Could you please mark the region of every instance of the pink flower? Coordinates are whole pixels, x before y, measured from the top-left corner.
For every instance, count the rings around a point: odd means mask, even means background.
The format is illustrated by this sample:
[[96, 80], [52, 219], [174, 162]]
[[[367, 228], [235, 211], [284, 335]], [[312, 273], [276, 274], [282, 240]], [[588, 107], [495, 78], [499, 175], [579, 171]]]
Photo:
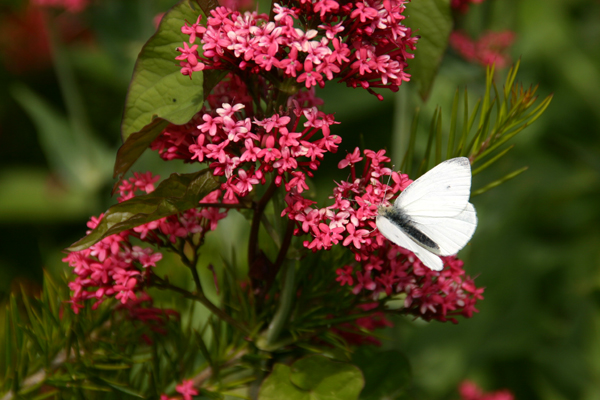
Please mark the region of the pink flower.
[[[372, 88], [384, 87], [396, 91], [399, 85], [411, 77], [404, 72], [408, 59], [414, 56], [408, 52], [414, 50], [417, 37], [412, 36], [411, 29], [403, 25], [404, 0], [378, 0], [367, 3], [363, 1], [348, 3], [341, 7], [339, 2], [334, 0], [317, 0], [313, 2], [299, 1], [289, 8], [276, 3], [273, 9], [274, 20], [269, 20], [268, 16], [250, 12], [243, 13], [222, 7], [212, 10], [203, 30], [199, 25], [200, 19], [191, 26], [182, 26], [182, 32], [190, 36], [189, 44], [199, 39], [202, 45], [202, 57], [194, 47], [187, 47], [186, 42], [179, 50], [182, 54], [176, 58], [181, 61], [182, 74], [191, 76], [192, 72], [204, 69], [239, 70], [248, 71], [276, 84], [283, 78], [289, 78], [309, 89], [318, 85], [324, 87], [324, 76], [329, 80], [337, 79], [352, 87], [362, 87], [382, 99]], [[316, 14], [321, 23], [315, 29], [304, 21], [311, 20]]]
[[510, 61], [508, 50], [515, 40], [515, 34], [509, 31], [495, 32], [488, 32], [475, 41], [465, 34], [457, 31], [451, 32], [450, 41], [450, 46], [469, 62], [476, 63], [486, 66], [494, 64], [499, 68], [505, 67]]
[[490, 393], [484, 394], [482, 390], [474, 383], [469, 381], [463, 381], [459, 387], [459, 392], [461, 396], [462, 400], [514, 400], [514, 395], [509, 391], [505, 389]]
[[183, 395], [183, 399], [186, 400], [192, 400], [192, 396], [196, 396], [199, 392], [192, 386], [194, 385], [193, 380], [184, 380], [181, 384], [176, 386], [176, 391], [181, 394]]

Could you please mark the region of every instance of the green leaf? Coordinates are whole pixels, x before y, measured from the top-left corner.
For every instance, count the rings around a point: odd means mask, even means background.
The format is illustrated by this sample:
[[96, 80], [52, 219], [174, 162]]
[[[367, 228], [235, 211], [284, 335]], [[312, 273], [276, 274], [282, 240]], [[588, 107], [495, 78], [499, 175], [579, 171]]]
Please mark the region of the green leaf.
[[141, 131], [158, 118], [179, 125], [187, 123], [201, 108], [204, 102], [203, 87], [203, 74], [195, 73], [192, 79], [181, 74], [179, 64], [174, 58], [179, 54], [175, 49], [183, 46], [183, 42], [190, 38], [181, 32], [181, 28], [186, 21], [194, 23], [202, 12], [201, 8], [196, 2], [188, 0], [182, 0], [164, 15], [157, 31], [143, 47], [138, 57], [129, 88], [121, 128], [122, 137], [125, 142], [133, 134]]
[[99, 224], [91, 233], [72, 245], [66, 250], [77, 251], [84, 249], [106, 237], [137, 226], [196, 207], [201, 199], [219, 187], [219, 183], [212, 175], [207, 168], [196, 173], [186, 174], [173, 174], [167, 179], [160, 183], [156, 190], [148, 194], [136, 197], [113, 206], [107, 211]]
[[291, 367], [281, 364], [276, 364], [270, 376], [266, 378], [261, 387], [258, 400], [277, 400], [282, 399], [297, 400], [346, 400], [357, 399], [364, 384], [364, 380], [360, 371], [356, 366], [346, 363], [338, 362], [319, 355], [314, 355], [297, 360]]
[[369, 347], [361, 347], [353, 356], [353, 361], [363, 371], [365, 382], [365, 386], [360, 396], [361, 400], [395, 399], [403, 393], [409, 386], [411, 382], [411, 372], [410, 365], [407, 358], [400, 352], [395, 350], [385, 351], [377, 351]]
[[303, 389], [311, 391], [320, 398], [325, 399], [356, 399], [364, 385], [364, 379], [360, 370], [355, 365], [335, 361], [320, 355], [313, 355], [301, 359], [295, 362], [292, 366], [292, 372], [290, 379], [294, 384]]
[[291, 370], [289, 366], [282, 364], [275, 364], [273, 371], [262, 383], [258, 398], [260, 400], [277, 400], [281, 399], [292, 400], [310, 400], [310, 394], [297, 388], [290, 380]]
[[412, 29], [413, 33], [421, 37], [418, 41], [414, 59], [407, 61], [410, 67], [411, 81], [415, 81], [420, 95], [425, 100], [428, 96], [438, 69], [448, 44], [448, 39], [453, 26], [452, 16], [448, 0], [416, 0], [407, 4], [404, 14], [409, 17], [403, 22]]

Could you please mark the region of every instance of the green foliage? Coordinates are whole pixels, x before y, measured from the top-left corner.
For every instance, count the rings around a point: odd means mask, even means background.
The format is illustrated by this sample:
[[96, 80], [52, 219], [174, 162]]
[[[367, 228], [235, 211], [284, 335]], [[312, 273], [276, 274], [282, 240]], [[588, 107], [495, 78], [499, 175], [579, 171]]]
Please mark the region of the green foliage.
[[405, 14], [409, 16], [405, 21], [406, 25], [412, 28], [414, 33], [420, 36], [414, 58], [409, 61], [411, 80], [417, 84], [420, 96], [424, 99], [428, 97], [435, 78], [448, 44], [448, 40], [453, 24], [449, 0], [417, 0], [406, 4]]
[[290, 366], [276, 363], [270, 376], [266, 378], [261, 386], [258, 398], [260, 400], [277, 400], [281, 399], [300, 400], [350, 400], [357, 399], [364, 383], [360, 370], [351, 364], [338, 362], [319, 355], [314, 355], [297, 360]]
[[[194, 74], [194, 80], [181, 74], [180, 66], [176, 63], [174, 49], [181, 47], [187, 36], [181, 33], [181, 27], [185, 21], [193, 23], [201, 13], [201, 8], [193, 0], [182, 0], [163, 16], [157, 32], [144, 46], [138, 58], [128, 92], [122, 124], [122, 137], [126, 142], [132, 134], [146, 129], [141, 142], [141, 146], [130, 145], [120, 152], [114, 175], [122, 175], [141, 154], [146, 147], [163, 129], [165, 124], [154, 121], [159, 119], [175, 124], [185, 124], [200, 110], [204, 102], [202, 73]], [[153, 122], [154, 129], [146, 128]], [[136, 142], [141, 137], [136, 137]]]
[[173, 174], [168, 178], [160, 183], [156, 190], [145, 195], [138, 196], [113, 206], [109, 208], [98, 225], [91, 233], [72, 245], [68, 250], [76, 251], [86, 248], [106, 237], [140, 225], [196, 207], [201, 199], [219, 187], [219, 183], [212, 175], [207, 168], [196, 173], [186, 174]]
[[[478, 100], [471, 111], [469, 107], [469, 96], [466, 88], [463, 96], [462, 119], [460, 107], [460, 94], [457, 89], [452, 105], [450, 125], [445, 148], [443, 144], [442, 109], [437, 107], [432, 118], [425, 151], [416, 174], [411, 171], [415, 150], [415, 141], [418, 117], [418, 109], [412, 127], [409, 145], [401, 165], [401, 170], [416, 178], [425, 172], [433, 165], [440, 163], [443, 155], [447, 158], [464, 156], [469, 158], [474, 168], [472, 174], [476, 175], [496, 162], [510, 151], [512, 147], [501, 147], [540, 117], [552, 100], [551, 94], [534, 107], [537, 99], [536, 93], [537, 87], [525, 89], [515, 81], [520, 62], [517, 62], [507, 75], [503, 90], [499, 92], [494, 81], [494, 68], [488, 68], [486, 75], [486, 89], [484, 97]], [[524, 167], [512, 172], [472, 192], [473, 196], [483, 193], [524, 172], [528, 168]], [[462, 129], [458, 127], [460, 121]]]
[[74, 131], [76, 127], [52, 105], [45, 99], [22, 84], [14, 84], [10, 90], [19, 103], [28, 113], [36, 125], [40, 141], [44, 143], [44, 148], [49, 161], [52, 165], [54, 170], [59, 173], [64, 182], [77, 188], [82, 188], [87, 192], [95, 195], [100, 186], [104, 184], [105, 178], [111, 167], [112, 152], [88, 129]]
[[397, 399], [406, 393], [412, 382], [411, 370], [409, 362], [405, 355], [398, 350], [376, 351], [371, 347], [363, 346], [356, 351], [353, 355], [352, 360], [361, 370], [364, 374], [365, 386], [360, 396], [361, 400]]
[[[244, 347], [232, 348], [230, 344], [242, 342], [225, 332], [219, 321], [195, 319], [195, 306], [183, 303], [179, 310], [188, 310], [185, 327], [178, 319], [165, 315], [159, 320], [160, 331], [167, 330], [168, 335], [153, 331], [150, 325], [132, 321], [128, 316], [127, 309], [120, 309], [117, 302], [109, 301], [94, 310], [89, 304], [76, 315], [68, 308], [69, 290], [64, 279], [56, 283], [46, 274], [40, 299], [24, 293], [12, 296], [4, 314], [5, 321], [0, 352], [0, 392], [5, 393], [4, 398], [35, 399], [52, 398], [111, 399], [158, 398], [161, 393], [168, 392], [198, 369], [204, 370], [211, 365], [212, 374], [205, 374], [198, 383], [205, 383], [200, 394], [210, 399], [222, 399], [220, 392], [235, 388], [249, 379], [240, 379], [249, 369], [239, 363], [247, 352]], [[215, 378], [221, 380], [215, 387], [211, 383]]]

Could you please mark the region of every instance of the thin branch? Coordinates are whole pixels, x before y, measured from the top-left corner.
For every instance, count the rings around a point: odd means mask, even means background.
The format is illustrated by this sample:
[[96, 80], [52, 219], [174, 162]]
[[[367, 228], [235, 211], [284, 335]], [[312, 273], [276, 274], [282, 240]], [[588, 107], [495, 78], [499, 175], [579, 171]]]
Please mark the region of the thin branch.
[[262, 215], [269, 201], [274, 194], [277, 188], [273, 180], [267, 190], [259, 201], [254, 206], [254, 213], [249, 237], [248, 256], [248, 265], [252, 266], [257, 257], [258, 245], [258, 236]]
[[171, 290], [180, 294], [189, 299], [194, 300], [199, 302], [207, 308], [220, 319], [226, 322], [246, 335], [251, 333], [249, 329], [210, 301], [202, 292], [191, 292], [178, 286], [172, 284], [166, 279], [161, 278], [157, 275], [153, 275], [152, 282], [152, 286], [153, 286], [159, 289], [164, 289]]
[[276, 261], [273, 265], [273, 269], [272, 273], [268, 277], [265, 289], [265, 294], [269, 291], [284, 261], [290, 246], [293, 236], [295, 225], [295, 221], [289, 218], [288, 221], [285, 233], [282, 244], [279, 251]]

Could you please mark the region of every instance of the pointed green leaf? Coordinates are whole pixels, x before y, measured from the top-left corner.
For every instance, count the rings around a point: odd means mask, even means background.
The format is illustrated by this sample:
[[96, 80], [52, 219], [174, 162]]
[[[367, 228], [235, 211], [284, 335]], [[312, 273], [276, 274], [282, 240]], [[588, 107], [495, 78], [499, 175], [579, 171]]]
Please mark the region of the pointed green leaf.
[[504, 176], [504, 177], [493, 182], [487, 185], [482, 188], [475, 190], [472, 192], [471, 197], [482, 194], [491, 189], [498, 186], [507, 181], [519, 175], [528, 169], [528, 167], [524, 167], [522, 168], [517, 170]]
[[428, 97], [436, 74], [448, 44], [448, 40], [453, 24], [449, 0], [418, 0], [406, 4], [406, 10], [404, 14], [408, 16], [404, 21], [405, 25], [411, 27], [413, 33], [420, 36], [414, 58], [408, 61], [410, 67], [411, 81], [416, 83], [420, 95], [424, 100]]
[[472, 176], [476, 175], [494, 163], [503, 156], [515, 146], [511, 145], [486, 162], [481, 166], [474, 170], [473, 169]]
[[156, 190], [148, 194], [136, 197], [113, 206], [107, 211], [99, 224], [91, 233], [72, 245], [66, 250], [77, 251], [84, 249], [106, 237], [137, 226], [196, 207], [201, 199], [219, 187], [219, 183], [212, 175], [207, 168], [196, 173], [186, 174], [173, 174], [167, 179], [160, 183]]

